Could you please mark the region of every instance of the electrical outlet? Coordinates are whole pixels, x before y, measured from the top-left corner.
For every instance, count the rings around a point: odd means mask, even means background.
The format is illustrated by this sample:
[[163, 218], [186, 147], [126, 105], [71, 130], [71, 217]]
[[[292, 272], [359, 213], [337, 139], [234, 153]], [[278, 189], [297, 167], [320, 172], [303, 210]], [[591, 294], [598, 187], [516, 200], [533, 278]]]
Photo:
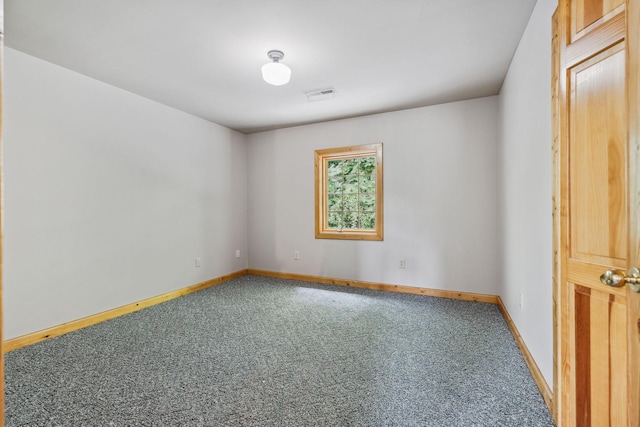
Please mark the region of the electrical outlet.
[[294, 251], [293, 259], [295, 260], [299, 260], [300, 259], [300, 255], [299, 251]]
[[401, 269], [405, 269], [405, 259], [400, 259], [399, 264], [399, 268]]
[[236, 250], [235, 255], [236, 258], [240, 258], [240, 250]]
[[195, 267], [198, 268], [201, 266], [201, 261], [200, 257], [196, 257], [195, 260]]
[[520, 293], [519, 308], [522, 309], [524, 305], [524, 296], [522, 292]]

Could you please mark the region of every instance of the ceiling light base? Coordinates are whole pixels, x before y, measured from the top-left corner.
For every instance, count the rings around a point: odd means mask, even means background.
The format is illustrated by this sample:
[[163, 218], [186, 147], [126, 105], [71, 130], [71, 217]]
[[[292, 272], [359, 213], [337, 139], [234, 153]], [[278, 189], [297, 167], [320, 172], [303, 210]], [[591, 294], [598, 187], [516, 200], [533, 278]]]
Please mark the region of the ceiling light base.
[[271, 60], [276, 62], [280, 61], [284, 57], [284, 53], [282, 51], [276, 50], [270, 50], [267, 55]]

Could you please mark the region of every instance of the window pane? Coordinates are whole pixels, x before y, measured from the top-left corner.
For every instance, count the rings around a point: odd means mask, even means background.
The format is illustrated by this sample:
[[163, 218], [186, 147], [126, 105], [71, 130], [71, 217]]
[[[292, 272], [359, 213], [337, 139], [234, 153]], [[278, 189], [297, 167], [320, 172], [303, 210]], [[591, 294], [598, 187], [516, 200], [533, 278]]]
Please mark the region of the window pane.
[[376, 187], [375, 175], [361, 175], [359, 181], [360, 186], [359, 191], [362, 193], [375, 193], [375, 185]]
[[360, 214], [360, 227], [363, 229], [375, 229], [375, 213], [371, 212], [372, 213], [366, 213], [366, 212]]
[[357, 193], [358, 191], [358, 185], [357, 183], [355, 184], [345, 184], [343, 188], [344, 188], [344, 193]]
[[343, 206], [343, 210], [348, 211], [358, 211], [358, 195], [356, 194], [354, 195], [345, 195], [343, 199], [344, 203]]
[[344, 183], [346, 184], [350, 184], [357, 185], [358, 183], [358, 175], [354, 175], [352, 174], [353, 175], [348, 175], [344, 177]]
[[343, 180], [342, 178], [332, 178], [328, 180], [328, 193], [340, 193], [342, 192]]
[[349, 229], [355, 229], [359, 228], [358, 225], [358, 213], [356, 212], [345, 212], [344, 219], [344, 227], [342, 228]]
[[329, 160], [328, 163], [327, 170], [327, 174], [329, 177], [333, 177], [339, 175], [341, 175], [343, 172], [342, 160]]
[[328, 197], [328, 210], [331, 211], [342, 211], [343, 209], [343, 204], [342, 195], [340, 194], [329, 194]]
[[375, 157], [367, 157], [365, 158], [361, 158], [360, 161], [360, 168], [359, 173], [362, 174], [371, 174], [375, 172], [375, 168], [376, 164]]
[[357, 174], [358, 172], [358, 159], [351, 159], [347, 160], [343, 160], [343, 173], [344, 175]]
[[342, 219], [342, 213], [340, 212], [329, 212], [328, 217], [328, 228], [335, 229], [339, 229], [343, 228]]
[[363, 211], [374, 211], [375, 209], [375, 194], [360, 194], [359, 199], [359, 209]]

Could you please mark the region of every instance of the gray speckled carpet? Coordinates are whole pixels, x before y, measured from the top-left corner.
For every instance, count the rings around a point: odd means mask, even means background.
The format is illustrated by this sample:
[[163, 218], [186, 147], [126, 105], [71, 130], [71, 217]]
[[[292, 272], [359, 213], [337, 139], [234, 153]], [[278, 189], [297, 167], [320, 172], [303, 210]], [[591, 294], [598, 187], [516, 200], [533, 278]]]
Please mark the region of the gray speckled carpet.
[[335, 287], [245, 275], [230, 282], [6, 354], [6, 426], [553, 426], [553, 421], [499, 310], [495, 305], [349, 288]]

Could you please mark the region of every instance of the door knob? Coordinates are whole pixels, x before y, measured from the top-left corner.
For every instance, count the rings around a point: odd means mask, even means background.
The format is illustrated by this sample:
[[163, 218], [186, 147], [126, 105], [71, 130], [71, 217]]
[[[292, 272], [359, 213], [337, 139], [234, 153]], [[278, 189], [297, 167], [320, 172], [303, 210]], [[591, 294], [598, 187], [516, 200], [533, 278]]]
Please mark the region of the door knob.
[[640, 293], [640, 270], [634, 266], [633, 268], [629, 269], [627, 273], [617, 270], [608, 270], [600, 276], [600, 280], [603, 284], [614, 287], [619, 287], [624, 285], [624, 283], [628, 283], [632, 291]]

